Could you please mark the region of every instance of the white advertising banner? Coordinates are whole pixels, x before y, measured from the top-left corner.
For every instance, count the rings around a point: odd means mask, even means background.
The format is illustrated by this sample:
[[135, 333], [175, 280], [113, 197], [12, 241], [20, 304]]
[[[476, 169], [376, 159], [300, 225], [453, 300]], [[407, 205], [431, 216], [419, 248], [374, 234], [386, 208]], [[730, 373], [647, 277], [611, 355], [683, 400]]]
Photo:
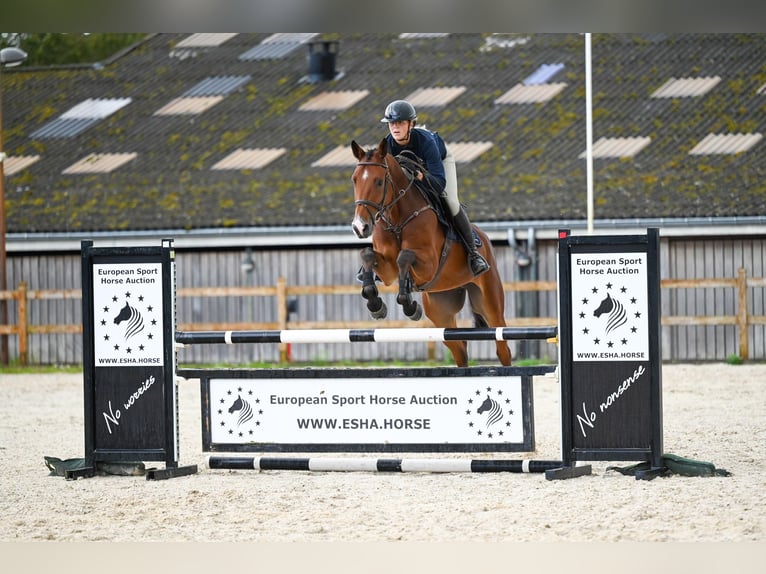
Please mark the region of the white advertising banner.
[[94, 359], [96, 367], [163, 366], [163, 308], [162, 263], [93, 264]]
[[403, 378], [377, 377], [371, 371], [367, 378], [210, 379], [210, 424], [211, 442], [218, 444], [281, 443], [311, 444], [344, 443], [375, 444], [398, 443], [418, 444], [463, 443], [481, 443], [495, 445], [524, 442], [524, 425], [522, 395], [522, 377], [423, 377]]
[[647, 288], [647, 253], [623, 253], [571, 254], [572, 320], [573, 361], [649, 361], [648, 297]]

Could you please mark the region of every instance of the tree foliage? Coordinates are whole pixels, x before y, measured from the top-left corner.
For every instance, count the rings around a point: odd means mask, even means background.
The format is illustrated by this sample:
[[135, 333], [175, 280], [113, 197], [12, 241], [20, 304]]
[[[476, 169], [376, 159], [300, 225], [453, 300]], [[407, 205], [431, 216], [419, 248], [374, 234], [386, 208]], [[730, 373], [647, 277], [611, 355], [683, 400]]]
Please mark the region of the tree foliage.
[[144, 33], [122, 33], [116, 34], [97, 33], [91, 34], [69, 33], [1, 33], [0, 38], [0, 47], [12, 46], [19, 47], [29, 55], [24, 65], [33, 66], [67, 65], [76, 64], [89, 64], [103, 61], [146, 36]]

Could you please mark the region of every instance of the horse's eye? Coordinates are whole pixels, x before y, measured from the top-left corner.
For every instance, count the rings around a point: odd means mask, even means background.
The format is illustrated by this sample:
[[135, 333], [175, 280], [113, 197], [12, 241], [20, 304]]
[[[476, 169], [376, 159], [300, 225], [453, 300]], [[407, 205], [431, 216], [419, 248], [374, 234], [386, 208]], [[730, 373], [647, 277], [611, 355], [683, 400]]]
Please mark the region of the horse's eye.
[[382, 179], [378, 179], [376, 180], [376, 184], [378, 187], [382, 187], [384, 184], [384, 180]]

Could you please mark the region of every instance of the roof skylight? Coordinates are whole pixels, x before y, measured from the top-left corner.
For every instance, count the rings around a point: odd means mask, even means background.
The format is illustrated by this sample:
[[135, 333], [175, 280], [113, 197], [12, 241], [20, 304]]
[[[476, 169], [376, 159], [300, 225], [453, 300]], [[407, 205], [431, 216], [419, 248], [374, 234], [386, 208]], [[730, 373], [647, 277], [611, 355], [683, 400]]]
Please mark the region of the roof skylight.
[[365, 97], [369, 94], [369, 90], [354, 90], [350, 91], [322, 92], [299, 107], [299, 110], [304, 111], [335, 110], [344, 110], [349, 108]]
[[659, 88], [652, 93], [650, 97], [661, 98], [695, 97], [704, 95], [711, 90], [722, 80], [719, 76], [713, 77], [689, 78], [676, 79], [672, 78], [667, 81]]
[[183, 97], [189, 97], [227, 95], [249, 81], [251, 76], [225, 76], [209, 77], [199, 83], [183, 94]]
[[154, 115], [189, 115], [200, 114], [222, 101], [225, 97], [221, 96], [210, 96], [208, 97], [185, 97], [173, 99], [167, 104], [155, 112]]
[[555, 64], [543, 64], [534, 72], [523, 81], [523, 85], [534, 85], [545, 84], [554, 76], [565, 67], [564, 64], [559, 63]]
[[[651, 143], [651, 137], [646, 137], [602, 138], [597, 139], [592, 148], [592, 158], [610, 158], [633, 157]], [[586, 151], [577, 156], [582, 159], [586, 157]]]
[[62, 173], [67, 174], [106, 173], [112, 172], [120, 167], [136, 158], [138, 154], [134, 153], [99, 154], [93, 153], [65, 169]]
[[3, 163], [4, 173], [7, 177], [21, 171], [32, 165], [40, 159], [40, 155], [35, 155], [33, 156], [12, 156], [6, 157]]
[[175, 48], [212, 47], [216, 47], [221, 45], [233, 37], [237, 35], [237, 33], [194, 33], [180, 41]]
[[318, 35], [317, 33], [276, 33], [266, 38], [262, 42], [239, 56], [239, 60], [249, 60], [278, 59], [286, 56], [295, 50], [300, 46], [308, 42]]
[[42, 138], [71, 137], [75, 136], [91, 126], [119, 110], [131, 102], [131, 98], [116, 98], [112, 99], [88, 99], [73, 107], [57, 118], [49, 122], [31, 134], [31, 138]]
[[449, 35], [449, 33], [400, 33], [399, 38], [402, 39], [414, 39], [418, 38], [422, 39], [435, 38], [445, 37]]
[[709, 134], [692, 149], [689, 153], [691, 155], [734, 154], [747, 151], [760, 141], [763, 137], [761, 133], [741, 134]]
[[211, 167], [214, 170], [230, 170], [259, 169], [264, 167], [280, 157], [287, 151], [285, 148], [263, 148], [259, 149], [237, 149]]
[[568, 85], [565, 83], [558, 83], [535, 85], [525, 85], [520, 83], [495, 100], [494, 103], [499, 104], [518, 104], [541, 103], [546, 102], [552, 99], [562, 91]]
[[408, 95], [405, 99], [417, 108], [422, 107], [430, 107], [445, 106], [451, 102], [466, 91], [466, 87], [463, 86], [459, 87], [429, 88], [421, 88]]

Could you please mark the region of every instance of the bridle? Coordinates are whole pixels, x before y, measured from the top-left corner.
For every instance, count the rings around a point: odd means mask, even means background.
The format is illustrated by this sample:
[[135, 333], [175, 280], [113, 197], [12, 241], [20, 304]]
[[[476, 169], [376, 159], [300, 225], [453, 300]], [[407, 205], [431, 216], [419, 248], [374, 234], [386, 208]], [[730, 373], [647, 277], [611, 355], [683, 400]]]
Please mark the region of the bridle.
[[[395, 185], [393, 181], [387, 161], [382, 162], [362, 161], [357, 163], [357, 166], [373, 166], [385, 169], [385, 179], [384, 184], [383, 195], [380, 204], [367, 199], [359, 199], [355, 200], [355, 205], [364, 207], [373, 221], [373, 225], [379, 221], [383, 221], [386, 225], [385, 230], [394, 233], [398, 238], [405, 226], [424, 211], [429, 209], [433, 209], [431, 205], [427, 202], [423, 208], [417, 210], [411, 214], [403, 221], [398, 224], [393, 223], [390, 218], [391, 214], [391, 209], [402, 199], [412, 186], [415, 179], [414, 175], [407, 172], [408, 184], [405, 188], [395, 191]], [[392, 198], [390, 202], [386, 203], [389, 187], [391, 188]]]

